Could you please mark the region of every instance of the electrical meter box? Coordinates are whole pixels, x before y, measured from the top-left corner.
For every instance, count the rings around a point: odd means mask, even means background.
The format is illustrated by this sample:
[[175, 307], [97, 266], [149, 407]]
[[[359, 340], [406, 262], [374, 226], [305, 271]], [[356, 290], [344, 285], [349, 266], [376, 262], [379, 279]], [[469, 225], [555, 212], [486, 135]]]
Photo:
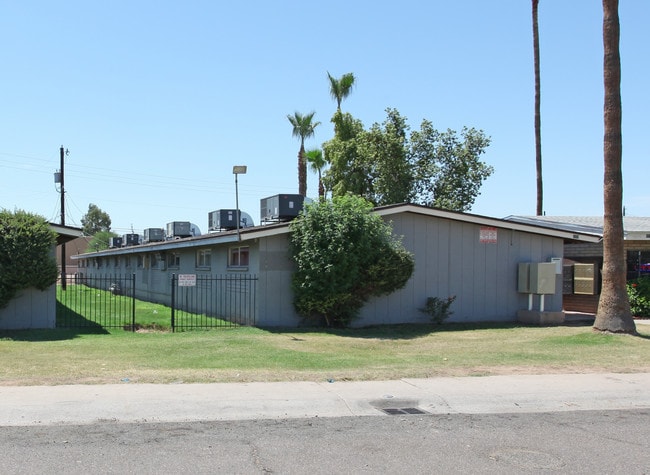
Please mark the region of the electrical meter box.
[[552, 262], [550, 263], [519, 263], [518, 270], [518, 292], [536, 294], [556, 294], [556, 264]]

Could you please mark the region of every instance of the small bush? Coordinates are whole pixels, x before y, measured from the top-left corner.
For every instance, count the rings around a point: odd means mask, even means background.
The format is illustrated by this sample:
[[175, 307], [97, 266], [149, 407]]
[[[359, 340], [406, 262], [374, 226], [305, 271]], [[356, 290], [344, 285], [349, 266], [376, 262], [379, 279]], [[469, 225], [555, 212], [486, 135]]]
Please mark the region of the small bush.
[[631, 309], [633, 316], [641, 318], [650, 318], [650, 277], [640, 277], [642, 278], [632, 280], [627, 283], [627, 291]]
[[437, 297], [428, 297], [424, 308], [420, 309], [422, 312], [426, 313], [431, 317], [431, 321], [435, 324], [441, 324], [454, 313], [449, 309], [457, 297], [453, 295], [445, 299], [441, 299]]

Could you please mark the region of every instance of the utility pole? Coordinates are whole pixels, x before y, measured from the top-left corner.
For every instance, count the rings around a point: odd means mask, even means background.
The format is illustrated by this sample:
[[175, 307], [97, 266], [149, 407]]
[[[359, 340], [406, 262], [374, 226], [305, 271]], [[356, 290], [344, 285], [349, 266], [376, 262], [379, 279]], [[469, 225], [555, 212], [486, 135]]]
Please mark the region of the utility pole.
[[[60, 149], [60, 204], [61, 202], [60, 224], [65, 227], [65, 200], [64, 177], [64, 161], [65, 153], [63, 146], [61, 146]], [[66, 290], [66, 244], [62, 242], [61, 249], [61, 286], [62, 290]]]

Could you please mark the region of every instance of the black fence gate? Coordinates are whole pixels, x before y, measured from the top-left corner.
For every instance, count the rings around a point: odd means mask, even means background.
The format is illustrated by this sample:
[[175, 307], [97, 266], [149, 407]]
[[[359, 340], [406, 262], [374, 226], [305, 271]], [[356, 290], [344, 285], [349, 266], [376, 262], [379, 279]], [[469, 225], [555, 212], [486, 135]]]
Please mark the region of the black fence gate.
[[82, 328], [86, 327], [109, 328], [122, 328], [135, 330], [135, 274], [122, 276], [86, 276], [82, 274], [74, 274], [66, 277], [65, 291], [61, 285], [57, 286], [56, 326], [60, 328]]
[[171, 288], [171, 322], [172, 330], [221, 327], [244, 326], [254, 326], [256, 321], [257, 305], [256, 298], [258, 277], [253, 275], [231, 275], [219, 276], [188, 274], [173, 274]]

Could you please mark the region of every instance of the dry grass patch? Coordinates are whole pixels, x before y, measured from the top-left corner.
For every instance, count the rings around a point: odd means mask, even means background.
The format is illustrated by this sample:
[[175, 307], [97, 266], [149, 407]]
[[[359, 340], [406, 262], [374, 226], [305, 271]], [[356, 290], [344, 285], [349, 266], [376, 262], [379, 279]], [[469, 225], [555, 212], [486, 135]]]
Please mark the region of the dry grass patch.
[[140, 383], [182, 383], [273, 381], [377, 380], [442, 376], [476, 376], [498, 374], [580, 373], [585, 372], [650, 372], [650, 326], [639, 325], [640, 337], [595, 333], [588, 327], [522, 327], [514, 325], [471, 325], [449, 324], [441, 327], [422, 325], [406, 325], [335, 331], [297, 330], [264, 330], [251, 328], [175, 333], [156, 332], [134, 333], [118, 330], [102, 334], [82, 334], [61, 330], [45, 332], [5, 332], [0, 335], [0, 357], [11, 364], [4, 365], [0, 385]]

